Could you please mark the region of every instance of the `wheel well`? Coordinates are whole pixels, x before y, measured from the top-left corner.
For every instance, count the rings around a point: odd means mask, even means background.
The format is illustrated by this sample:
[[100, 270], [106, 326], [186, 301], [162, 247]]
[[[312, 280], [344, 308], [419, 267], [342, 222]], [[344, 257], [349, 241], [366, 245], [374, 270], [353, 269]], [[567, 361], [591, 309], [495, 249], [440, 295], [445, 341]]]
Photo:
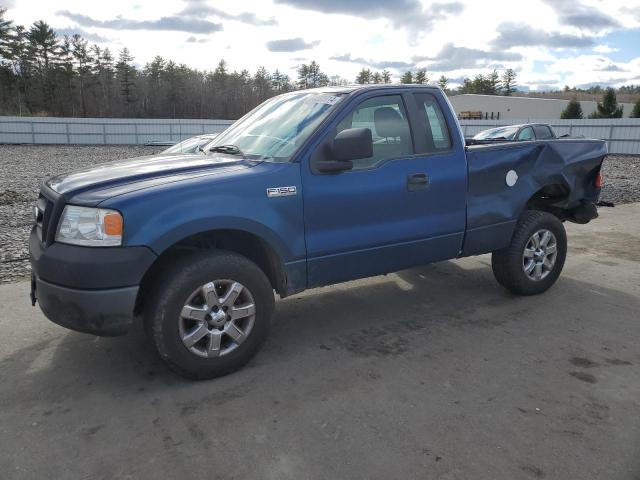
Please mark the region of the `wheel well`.
[[144, 292], [149, 284], [156, 280], [164, 268], [174, 262], [176, 258], [182, 257], [197, 251], [216, 249], [231, 251], [244, 256], [254, 262], [265, 274], [269, 280], [273, 289], [280, 295], [284, 295], [286, 285], [286, 281], [280, 257], [270, 245], [258, 236], [244, 231], [236, 230], [216, 230], [198, 233], [181, 240], [164, 251], [147, 271], [141, 281], [140, 290], [136, 304], [136, 314], [141, 312], [144, 300]]
[[543, 211], [556, 215], [560, 220], [564, 220], [566, 216], [565, 211], [560, 205], [569, 197], [570, 192], [567, 186], [560, 184], [552, 184], [543, 187], [534, 194], [526, 203], [526, 210], [536, 210]]

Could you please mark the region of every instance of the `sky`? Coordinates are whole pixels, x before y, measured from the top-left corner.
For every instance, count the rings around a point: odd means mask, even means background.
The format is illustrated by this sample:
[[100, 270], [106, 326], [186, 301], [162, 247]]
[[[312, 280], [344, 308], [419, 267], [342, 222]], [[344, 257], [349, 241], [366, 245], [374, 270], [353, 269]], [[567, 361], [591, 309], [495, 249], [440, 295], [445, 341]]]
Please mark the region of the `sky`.
[[327, 75], [339, 75], [352, 82], [360, 69], [389, 70], [396, 81], [404, 71], [425, 68], [432, 81], [445, 74], [454, 86], [464, 78], [512, 67], [518, 74], [518, 87], [523, 90], [561, 89], [566, 85], [575, 86], [640, 84], [640, 0], [441, 0], [434, 2], [419, 0], [120, 0], [99, 1], [77, 0], [0, 0], [0, 5], [9, 8], [6, 17], [26, 26], [37, 20], [45, 20], [61, 34], [79, 33], [90, 41], [116, 52], [126, 45], [135, 58], [135, 64], [143, 65], [157, 55], [203, 70], [212, 70], [223, 57], [231, 69], [247, 69], [252, 72], [262, 65], [270, 71], [277, 69], [295, 78], [296, 65], [316, 60]]

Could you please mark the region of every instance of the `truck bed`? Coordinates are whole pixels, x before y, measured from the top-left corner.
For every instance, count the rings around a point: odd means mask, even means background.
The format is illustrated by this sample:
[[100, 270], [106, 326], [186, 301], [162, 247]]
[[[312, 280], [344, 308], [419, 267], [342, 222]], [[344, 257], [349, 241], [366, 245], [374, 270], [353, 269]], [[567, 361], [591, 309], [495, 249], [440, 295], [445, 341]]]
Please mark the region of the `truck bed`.
[[[578, 139], [555, 139], [527, 142], [514, 142], [485, 145], [466, 146], [468, 173], [467, 230], [462, 256], [483, 253], [506, 246], [509, 242], [519, 215], [533, 198], [544, 198], [549, 207], [569, 211], [578, 207], [585, 202], [597, 202], [599, 190], [593, 187], [593, 182], [607, 153], [606, 142], [600, 140]], [[519, 177], [514, 186], [508, 186], [506, 180], [507, 173], [513, 170]], [[496, 239], [502, 239], [502, 245], [496, 245]]]

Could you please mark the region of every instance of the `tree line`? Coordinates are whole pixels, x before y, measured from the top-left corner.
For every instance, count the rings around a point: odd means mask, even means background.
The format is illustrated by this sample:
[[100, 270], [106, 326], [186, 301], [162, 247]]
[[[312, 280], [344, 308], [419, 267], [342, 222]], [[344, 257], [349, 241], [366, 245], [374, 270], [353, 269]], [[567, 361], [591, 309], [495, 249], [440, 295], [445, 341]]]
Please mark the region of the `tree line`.
[[[616, 93], [615, 89], [609, 87], [604, 90], [600, 88], [599, 91], [604, 91], [601, 103], [597, 101], [596, 109], [593, 113], [589, 114], [587, 118], [593, 119], [604, 118], [622, 118], [623, 114], [623, 106], [618, 104]], [[569, 102], [561, 114], [561, 119], [581, 119], [585, 117], [580, 103], [575, 96]], [[633, 118], [640, 118], [640, 98], [634, 104], [630, 117]], [[627, 88], [627, 91], [634, 88], [633, 86]]]
[[[0, 8], [0, 115], [33, 115], [93, 117], [218, 118], [236, 119], [261, 102], [275, 95], [298, 89], [335, 85], [346, 85], [352, 82], [337, 75], [328, 76], [315, 61], [297, 66], [295, 79], [277, 70], [271, 72], [262, 66], [252, 73], [245, 69], [231, 71], [222, 59], [212, 71], [195, 69], [158, 56], [141, 67], [136, 66], [132, 53], [126, 47], [115, 53], [90, 43], [80, 35], [60, 36], [44, 21], [34, 22], [28, 29], [5, 18], [5, 9]], [[400, 83], [413, 84], [435, 83], [448, 93], [469, 93], [493, 95], [511, 95], [517, 91], [516, 72], [511, 69], [463, 79], [461, 86], [453, 91], [449, 87], [450, 79], [443, 75], [433, 81], [425, 69], [404, 71]], [[386, 69], [379, 71], [362, 68], [354, 79], [357, 84], [392, 83], [392, 74]], [[640, 93], [640, 87], [621, 87], [628, 93]]]
[[[247, 70], [231, 71], [222, 59], [213, 71], [198, 70], [158, 56], [140, 68], [135, 65], [132, 53], [126, 47], [116, 53], [89, 42], [79, 35], [61, 37], [44, 21], [34, 22], [28, 29], [5, 18], [5, 10], [0, 8], [0, 115], [36, 115], [96, 117], [224, 118], [235, 119], [271, 96], [297, 89], [350, 84], [348, 80], [336, 75], [330, 76], [323, 72], [315, 60], [297, 67], [295, 80], [277, 70], [270, 72], [262, 67], [252, 74]], [[486, 78], [481, 75], [464, 81], [459, 93], [510, 94], [514, 88], [515, 73], [507, 70], [500, 79], [495, 71]], [[364, 67], [355, 78], [355, 84], [392, 83], [392, 75], [388, 70], [374, 71]], [[406, 71], [399, 81], [409, 84], [426, 84], [431, 80], [425, 69]], [[436, 83], [448, 92], [449, 79], [442, 75]]]
[[40, 115], [94, 117], [219, 118], [236, 119], [267, 98], [299, 88], [308, 88], [347, 83], [339, 77], [329, 78], [315, 61], [298, 66], [296, 80], [277, 70], [269, 72], [262, 66], [253, 74], [247, 70], [231, 71], [222, 59], [213, 71], [202, 71], [157, 56], [141, 68], [136, 67], [132, 53], [125, 47], [115, 54], [107, 48], [92, 45], [80, 35], [60, 37], [46, 22], [38, 21], [28, 28], [17, 26], [4, 18], [5, 9], [0, 9], [0, 115]]

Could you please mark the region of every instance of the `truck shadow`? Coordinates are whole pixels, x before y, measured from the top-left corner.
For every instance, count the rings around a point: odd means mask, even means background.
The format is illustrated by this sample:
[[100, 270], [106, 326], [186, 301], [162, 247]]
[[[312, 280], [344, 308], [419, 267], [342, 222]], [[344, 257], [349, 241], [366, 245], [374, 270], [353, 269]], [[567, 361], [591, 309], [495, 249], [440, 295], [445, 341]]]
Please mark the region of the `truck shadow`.
[[[412, 351], [412, 338], [419, 334], [423, 339], [453, 332], [457, 329], [491, 329], [526, 321], [524, 315], [536, 309], [540, 297], [515, 297], [495, 283], [486, 257], [480, 257], [478, 262], [445, 262], [388, 275], [313, 290], [278, 302], [272, 332], [263, 350], [242, 370], [232, 375], [209, 382], [189, 382], [170, 372], [155, 355], [145, 339], [141, 328], [135, 328], [129, 336], [115, 338], [99, 338], [73, 332], [66, 332], [32, 344], [8, 356], [0, 365], [5, 381], [3, 396], [5, 405], [27, 401], [37, 403], [43, 392], [47, 392], [47, 402], [63, 404], [68, 398], [96, 394], [146, 395], [170, 390], [192, 392], [238, 391], [240, 396], [256, 388], [269, 388], [269, 376], [311, 374], [308, 360], [319, 355], [338, 355], [342, 358], [396, 357]], [[562, 276], [557, 285], [544, 295], [545, 303], [551, 307], [577, 301], [592, 302], [595, 309], [602, 308], [603, 299], [613, 305], [640, 305], [637, 299], [625, 293]], [[599, 296], [584, 295], [591, 290], [598, 290]]]

